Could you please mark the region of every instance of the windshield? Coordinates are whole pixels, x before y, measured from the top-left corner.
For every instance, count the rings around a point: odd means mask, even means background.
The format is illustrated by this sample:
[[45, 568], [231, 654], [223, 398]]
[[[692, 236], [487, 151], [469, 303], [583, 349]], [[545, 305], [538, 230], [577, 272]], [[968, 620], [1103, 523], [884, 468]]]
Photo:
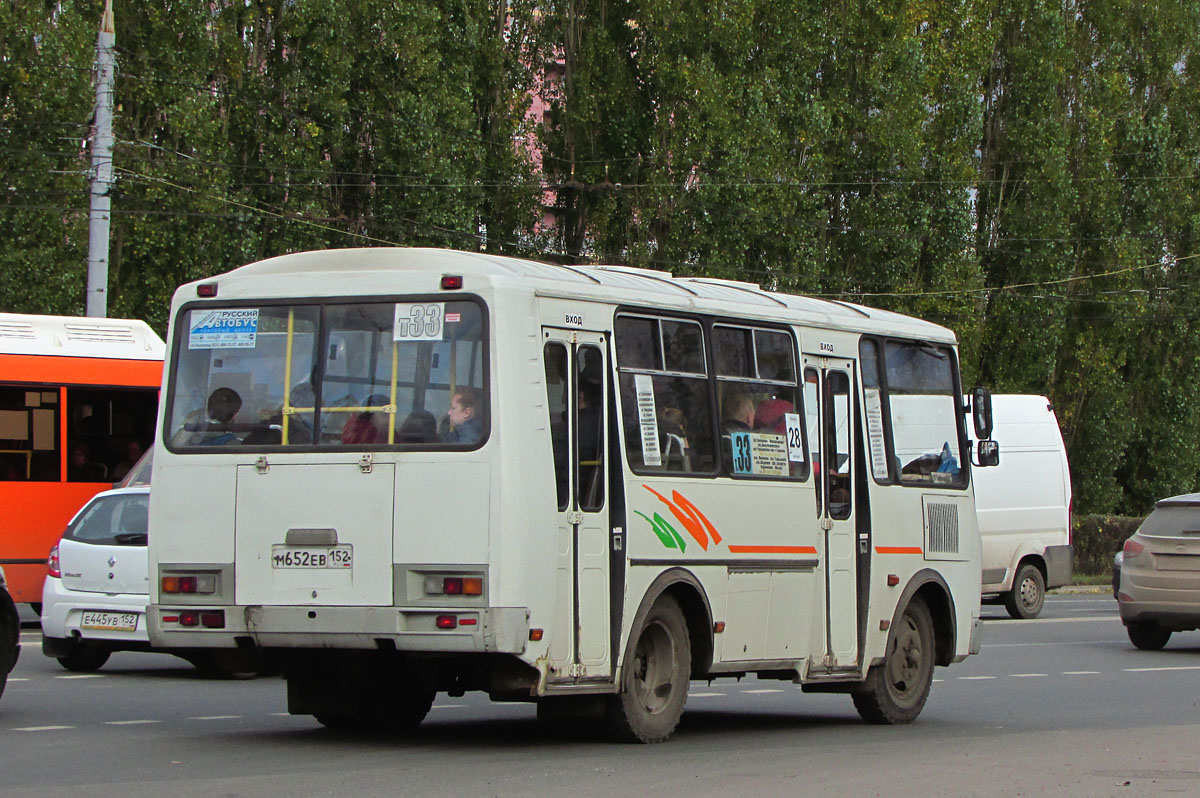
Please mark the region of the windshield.
[[178, 325], [165, 430], [171, 448], [206, 452], [228, 447], [368, 447], [372, 446], [473, 447], [483, 442], [488, 426], [485, 377], [486, 345], [481, 305], [471, 301], [412, 301], [394, 302], [302, 304], [220, 308], [208, 306], [184, 311]]

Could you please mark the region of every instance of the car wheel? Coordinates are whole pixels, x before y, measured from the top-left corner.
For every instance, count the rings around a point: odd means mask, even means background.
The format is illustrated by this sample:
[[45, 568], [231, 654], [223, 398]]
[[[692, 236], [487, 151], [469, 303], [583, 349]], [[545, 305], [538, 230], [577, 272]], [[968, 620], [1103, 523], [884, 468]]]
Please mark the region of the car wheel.
[[669, 596], [662, 596], [656, 601], [631, 639], [634, 643], [621, 670], [621, 689], [618, 695], [611, 697], [607, 713], [608, 725], [615, 736], [623, 741], [650, 743], [663, 742], [673, 733], [682, 715], [686, 701], [691, 671], [691, 648], [685, 619], [677, 602]]
[[870, 668], [862, 691], [851, 694], [855, 707], [864, 721], [877, 724], [894, 724], [909, 723], [919, 715], [930, 693], [934, 666], [933, 625], [927, 606], [921, 598], [914, 597], [889, 635], [884, 663]]
[[1040, 570], [1036, 566], [1026, 563], [1020, 567], [1014, 580], [1012, 590], [1005, 594], [1005, 606], [1011, 617], [1019, 619], [1029, 619], [1037, 617], [1044, 606], [1045, 594], [1045, 582]]
[[74, 643], [67, 655], [58, 658], [59, 663], [68, 670], [79, 672], [93, 672], [99, 670], [109, 659], [111, 652], [97, 647], [82, 643]]
[[1154, 624], [1144, 623], [1127, 625], [1127, 633], [1130, 640], [1136, 648], [1143, 650], [1160, 650], [1167, 644], [1172, 632]]

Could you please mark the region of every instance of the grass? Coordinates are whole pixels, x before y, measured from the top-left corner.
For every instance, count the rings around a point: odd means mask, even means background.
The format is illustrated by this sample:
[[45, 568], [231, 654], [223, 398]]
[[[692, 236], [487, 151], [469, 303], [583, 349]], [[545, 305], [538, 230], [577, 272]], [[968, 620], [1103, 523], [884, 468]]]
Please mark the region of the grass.
[[1109, 572], [1100, 574], [1083, 574], [1077, 573], [1073, 575], [1072, 584], [1077, 585], [1110, 585], [1112, 580], [1112, 574]]

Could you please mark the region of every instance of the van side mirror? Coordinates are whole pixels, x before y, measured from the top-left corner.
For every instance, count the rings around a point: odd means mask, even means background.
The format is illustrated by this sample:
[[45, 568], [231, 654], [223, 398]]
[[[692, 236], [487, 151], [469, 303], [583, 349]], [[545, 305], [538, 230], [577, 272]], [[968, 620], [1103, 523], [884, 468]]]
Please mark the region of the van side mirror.
[[993, 426], [991, 393], [986, 387], [976, 387], [972, 392], [971, 406], [975, 433], [980, 442], [991, 437]]
[[979, 440], [976, 445], [976, 465], [979, 467], [999, 466], [999, 446], [997, 441], [991, 440]]

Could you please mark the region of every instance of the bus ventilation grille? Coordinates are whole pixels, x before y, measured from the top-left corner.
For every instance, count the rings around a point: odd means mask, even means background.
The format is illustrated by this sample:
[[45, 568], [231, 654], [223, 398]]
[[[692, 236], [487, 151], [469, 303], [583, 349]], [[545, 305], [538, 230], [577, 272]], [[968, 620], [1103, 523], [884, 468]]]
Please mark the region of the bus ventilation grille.
[[959, 534], [958, 509], [957, 504], [930, 502], [926, 506], [926, 514], [927, 542], [926, 551], [931, 554], [959, 554]]
[[36, 333], [33, 324], [17, 322], [5, 322], [0, 324], [0, 338], [21, 339], [29, 340], [36, 339]]
[[67, 338], [72, 341], [79, 342], [106, 343], [134, 343], [135, 339], [132, 329], [128, 327], [114, 327], [80, 324], [66, 324]]

